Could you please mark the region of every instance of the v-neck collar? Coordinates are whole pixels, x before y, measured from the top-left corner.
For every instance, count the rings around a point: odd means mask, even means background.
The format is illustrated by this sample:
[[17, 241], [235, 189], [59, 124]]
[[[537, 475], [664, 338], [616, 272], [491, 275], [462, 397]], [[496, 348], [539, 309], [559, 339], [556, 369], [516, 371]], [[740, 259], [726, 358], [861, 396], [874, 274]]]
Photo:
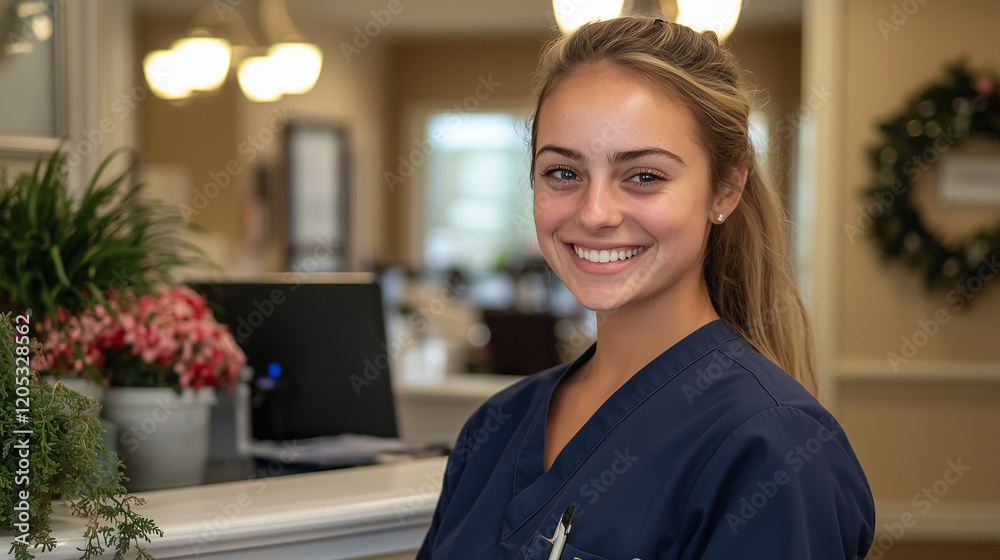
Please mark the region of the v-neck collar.
[[545, 389], [542, 401], [535, 411], [516, 460], [511, 501], [504, 520], [502, 539], [505, 540], [543, 507], [574, 474], [588, 457], [616, 426], [643, 402], [687, 367], [728, 340], [740, 337], [720, 319], [701, 327], [662, 353], [633, 375], [606, 400], [563, 447], [548, 470], [544, 470], [544, 452], [548, 411], [555, 388], [566, 376], [578, 369], [593, 356], [596, 350], [596, 342], [568, 366], [554, 372], [553, 379]]

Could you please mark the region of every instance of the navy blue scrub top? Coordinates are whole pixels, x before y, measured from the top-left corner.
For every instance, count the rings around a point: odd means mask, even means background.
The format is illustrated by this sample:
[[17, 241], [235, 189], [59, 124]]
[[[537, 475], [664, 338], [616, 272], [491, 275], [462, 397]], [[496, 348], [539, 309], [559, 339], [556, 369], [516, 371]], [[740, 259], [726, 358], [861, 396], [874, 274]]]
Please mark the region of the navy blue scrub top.
[[562, 558], [567, 560], [764, 559], [863, 559], [871, 544], [875, 517], [870, 487], [840, 425], [796, 380], [753, 349], [720, 319], [705, 325], [657, 357], [622, 385], [567, 443], [546, 472], [543, 463], [547, 411], [555, 384], [594, 355], [593, 345], [575, 361], [529, 376], [489, 399], [465, 424], [447, 463], [440, 499], [417, 560], [548, 559], [556, 524], [569, 505], [576, 506]]

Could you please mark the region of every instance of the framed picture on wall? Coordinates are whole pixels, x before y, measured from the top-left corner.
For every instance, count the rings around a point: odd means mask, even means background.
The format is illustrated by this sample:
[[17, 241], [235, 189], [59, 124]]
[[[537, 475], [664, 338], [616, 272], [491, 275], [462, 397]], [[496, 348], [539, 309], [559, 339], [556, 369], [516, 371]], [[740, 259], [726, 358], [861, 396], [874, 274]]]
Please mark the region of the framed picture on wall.
[[349, 211], [351, 196], [350, 192], [349, 143], [347, 131], [343, 127], [308, 123], [295, 123], [287, 128], [288, 199], [289, 270], [308, 272], [347, 272], [350, 267]]

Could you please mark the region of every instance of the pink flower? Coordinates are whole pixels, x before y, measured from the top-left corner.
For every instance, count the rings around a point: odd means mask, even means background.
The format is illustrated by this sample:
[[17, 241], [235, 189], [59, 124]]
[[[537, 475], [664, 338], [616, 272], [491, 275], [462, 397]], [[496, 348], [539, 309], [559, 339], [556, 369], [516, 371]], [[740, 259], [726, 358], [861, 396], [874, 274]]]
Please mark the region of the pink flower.
[[48, 316], [38, 323], [40, 350], [32, 366], [53, 372], [80, 373], [85, 370], [100, 372], [114, 379], [114, 372], [136, 368], [140, 371], [160, 368], [172, 375], [181, 387], [221, 386], [228, 389], [233, 387], [246, 358], [225, 326], [217, 323], [202, 297], [186, 287], [160, 287], [155, 293], [137, 296], [126, 292], [110, 291], [106, 294], [107, 305], [94, 305], [74, 317], [62, 308], [56, 314], [57, 324]]
[[981, 97], [988, 97], [993, 94], [995, 87], [993, 80], [989, 76], [983, 75], [975, 77], [973, 84], [974, 89]]

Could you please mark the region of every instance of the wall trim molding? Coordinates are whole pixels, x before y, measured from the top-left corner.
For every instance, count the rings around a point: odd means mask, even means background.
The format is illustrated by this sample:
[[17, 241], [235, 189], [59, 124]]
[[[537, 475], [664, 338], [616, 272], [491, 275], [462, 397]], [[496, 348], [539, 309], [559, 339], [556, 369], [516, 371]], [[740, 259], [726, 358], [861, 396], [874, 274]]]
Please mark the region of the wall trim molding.
[[838, 383], [866, 381], [879, 382], [891, 381], [904, 382], [917, 382], [936, 381], [952, 383], [958, 382], [965, 383], [1000, 383], [1000, 361], [954, 361], [942, 360], [912, 361], [901, 368], [898, 372], [894, 371], [887, 360], [840, 360], [835, 377]]
[[[886, 546], [889, 536], [894, 542], [929, 542], [1000, 543], [1000, 501], [986, 502], [959, 501], [951, 503], [937, 503], [925, 513], [920, 513], [918, 508], [908, 501], [884, 501], [876, 504], [877, 527], [874, 547], [878, 547], [884, 551], [891, 547]], [[879, 542], [881, 536], [883, 543]]]

